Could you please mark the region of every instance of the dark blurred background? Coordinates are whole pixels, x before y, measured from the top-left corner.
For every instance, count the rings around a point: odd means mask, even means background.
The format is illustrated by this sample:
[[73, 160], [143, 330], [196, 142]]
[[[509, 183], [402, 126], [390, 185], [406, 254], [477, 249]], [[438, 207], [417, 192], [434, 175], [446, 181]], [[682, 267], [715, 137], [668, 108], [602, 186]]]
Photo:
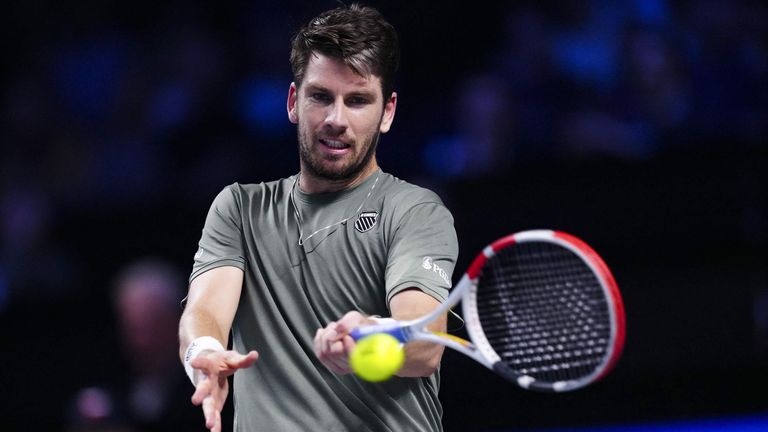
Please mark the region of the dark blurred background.
[[[583, 238], [605, 257], [623, 292], [628, 318], [626, 352], [613, 374], [589, 388], [561, 396], [524, 392], [455, 352], [444, 356], [442, 395], [446, 431], [570, 428], [768, 415], [768, 280], [766, 175], [768, 110], [768, 10], [758, 1], [583, 0], [455, 3], [416, 1], [373, 2], [399, 30], [403, 52], [397, 117], [392, 132], [382, 139], [378, 158], [385, 171], [437, 191], [455, 215], [461, 249], [456, 278], [479, 249], [498, 236], [525, 229], [558, 228]], [[208, 206], [225, 184], [269, 181], [298, 172], [294, 126], [286, 119], [285, 102], [290, 81], [289, 38], [301, 24], [336, 2], [142, 2], [94, 1], [60, 2], [31, 0], [4, 5], [0, 107], [0, 354], [1, 430], [201, 430], [202, 421], [188, 403], [191, 390], [175, 357], [177, 307], [163, 307], [181, 297]]]

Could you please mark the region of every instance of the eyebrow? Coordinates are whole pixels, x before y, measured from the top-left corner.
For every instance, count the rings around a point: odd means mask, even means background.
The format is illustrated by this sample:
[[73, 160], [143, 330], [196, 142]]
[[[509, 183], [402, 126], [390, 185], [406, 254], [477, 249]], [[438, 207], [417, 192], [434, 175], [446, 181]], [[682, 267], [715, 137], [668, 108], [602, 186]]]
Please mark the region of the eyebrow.
[[362, 90], [364, 91], [355, 91], [351, 92], [348, 96], [353, 96], [369, 98], [373, 100], [375, 100], [377, 96], [376, 92], [372, 91], [368, 91]]
[[[354, 90], [344, 96], [346, 97], [355, 96], [359, 96], [373, 99], [375, 100], [377, 95], [375, 91], [367, 90]], [[322, 85], [318, 84], [307, 83], [305, 87], [307, 92], [318, 91], [328, 93], [333, 93], [332, 91]]]

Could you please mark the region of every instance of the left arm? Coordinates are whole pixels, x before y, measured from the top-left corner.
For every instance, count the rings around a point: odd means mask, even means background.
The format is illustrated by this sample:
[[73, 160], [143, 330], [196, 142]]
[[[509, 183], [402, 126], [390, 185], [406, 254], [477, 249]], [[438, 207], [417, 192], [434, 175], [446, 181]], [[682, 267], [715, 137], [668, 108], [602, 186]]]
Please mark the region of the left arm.
[[[406, 357], [405, 363], [397, 375], [403, 377], [413, 377], [428, 376], [434, 373], [439, 366], [444, 349], [444, 345], [421, 341], [415, 341], [404, 344]], [[440, 302], [433, 297], [417, 289], [408, 289], [397, 294], [390, 300], [390, 309], [392, 313], [392, 318], [399, 320], [412, 320], [428, 314], [439, 306]], [[443, 314], [428, 324], [427, 329], [431, 331], [445, 332], [447, 325], [447, 314]]]

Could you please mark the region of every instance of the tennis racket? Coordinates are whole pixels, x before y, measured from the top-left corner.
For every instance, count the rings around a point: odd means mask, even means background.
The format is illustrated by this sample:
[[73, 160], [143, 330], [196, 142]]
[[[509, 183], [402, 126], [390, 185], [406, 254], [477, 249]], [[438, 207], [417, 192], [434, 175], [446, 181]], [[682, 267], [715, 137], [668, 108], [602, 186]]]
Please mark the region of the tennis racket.
[[[548, 392], [566, 392], [583, 387], [604, 377], [619, 360], [625, 337], [625, 314], [619, 290], [610, 270], [594, 250], [578, 238], [562, 232], [547, 230], [532, 230], [509, 235], [490, 244], [476, 257], [444, 303], [430, 314], [419, 319], [359, 327], [350, 333], [355, 341], [373, 333], [389, 333], [403, 343], [420, 340], [441, 344], [463, 353], [512, 382], [526, 389]], [[426, 329], [427, 324], [456, 305], [460, 301], [470, 341], [445, 333], [432, 332]]]

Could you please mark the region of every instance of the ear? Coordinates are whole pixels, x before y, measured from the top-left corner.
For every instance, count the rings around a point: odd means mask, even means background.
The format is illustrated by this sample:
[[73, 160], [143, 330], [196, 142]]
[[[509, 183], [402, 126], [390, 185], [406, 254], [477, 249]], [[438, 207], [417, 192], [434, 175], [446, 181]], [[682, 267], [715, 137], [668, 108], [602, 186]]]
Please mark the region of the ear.
[[397, 93], [393, 91], [391, 95], [384, 107], [384, 111], [382, 116], [382, 120], [380, 126], [380, 133], [386, 133], [389, 131], [394, 119], [396, 109], [397, 101]]
[[297, 100], [298, 94], [298, 90], [294, 82], [292, 82], [289, 88], [288, 96], [287, 101], [287, 108], [288, 118], [291, 123], [296, 124], [298, 123], [298, 116], [296, 110]]

